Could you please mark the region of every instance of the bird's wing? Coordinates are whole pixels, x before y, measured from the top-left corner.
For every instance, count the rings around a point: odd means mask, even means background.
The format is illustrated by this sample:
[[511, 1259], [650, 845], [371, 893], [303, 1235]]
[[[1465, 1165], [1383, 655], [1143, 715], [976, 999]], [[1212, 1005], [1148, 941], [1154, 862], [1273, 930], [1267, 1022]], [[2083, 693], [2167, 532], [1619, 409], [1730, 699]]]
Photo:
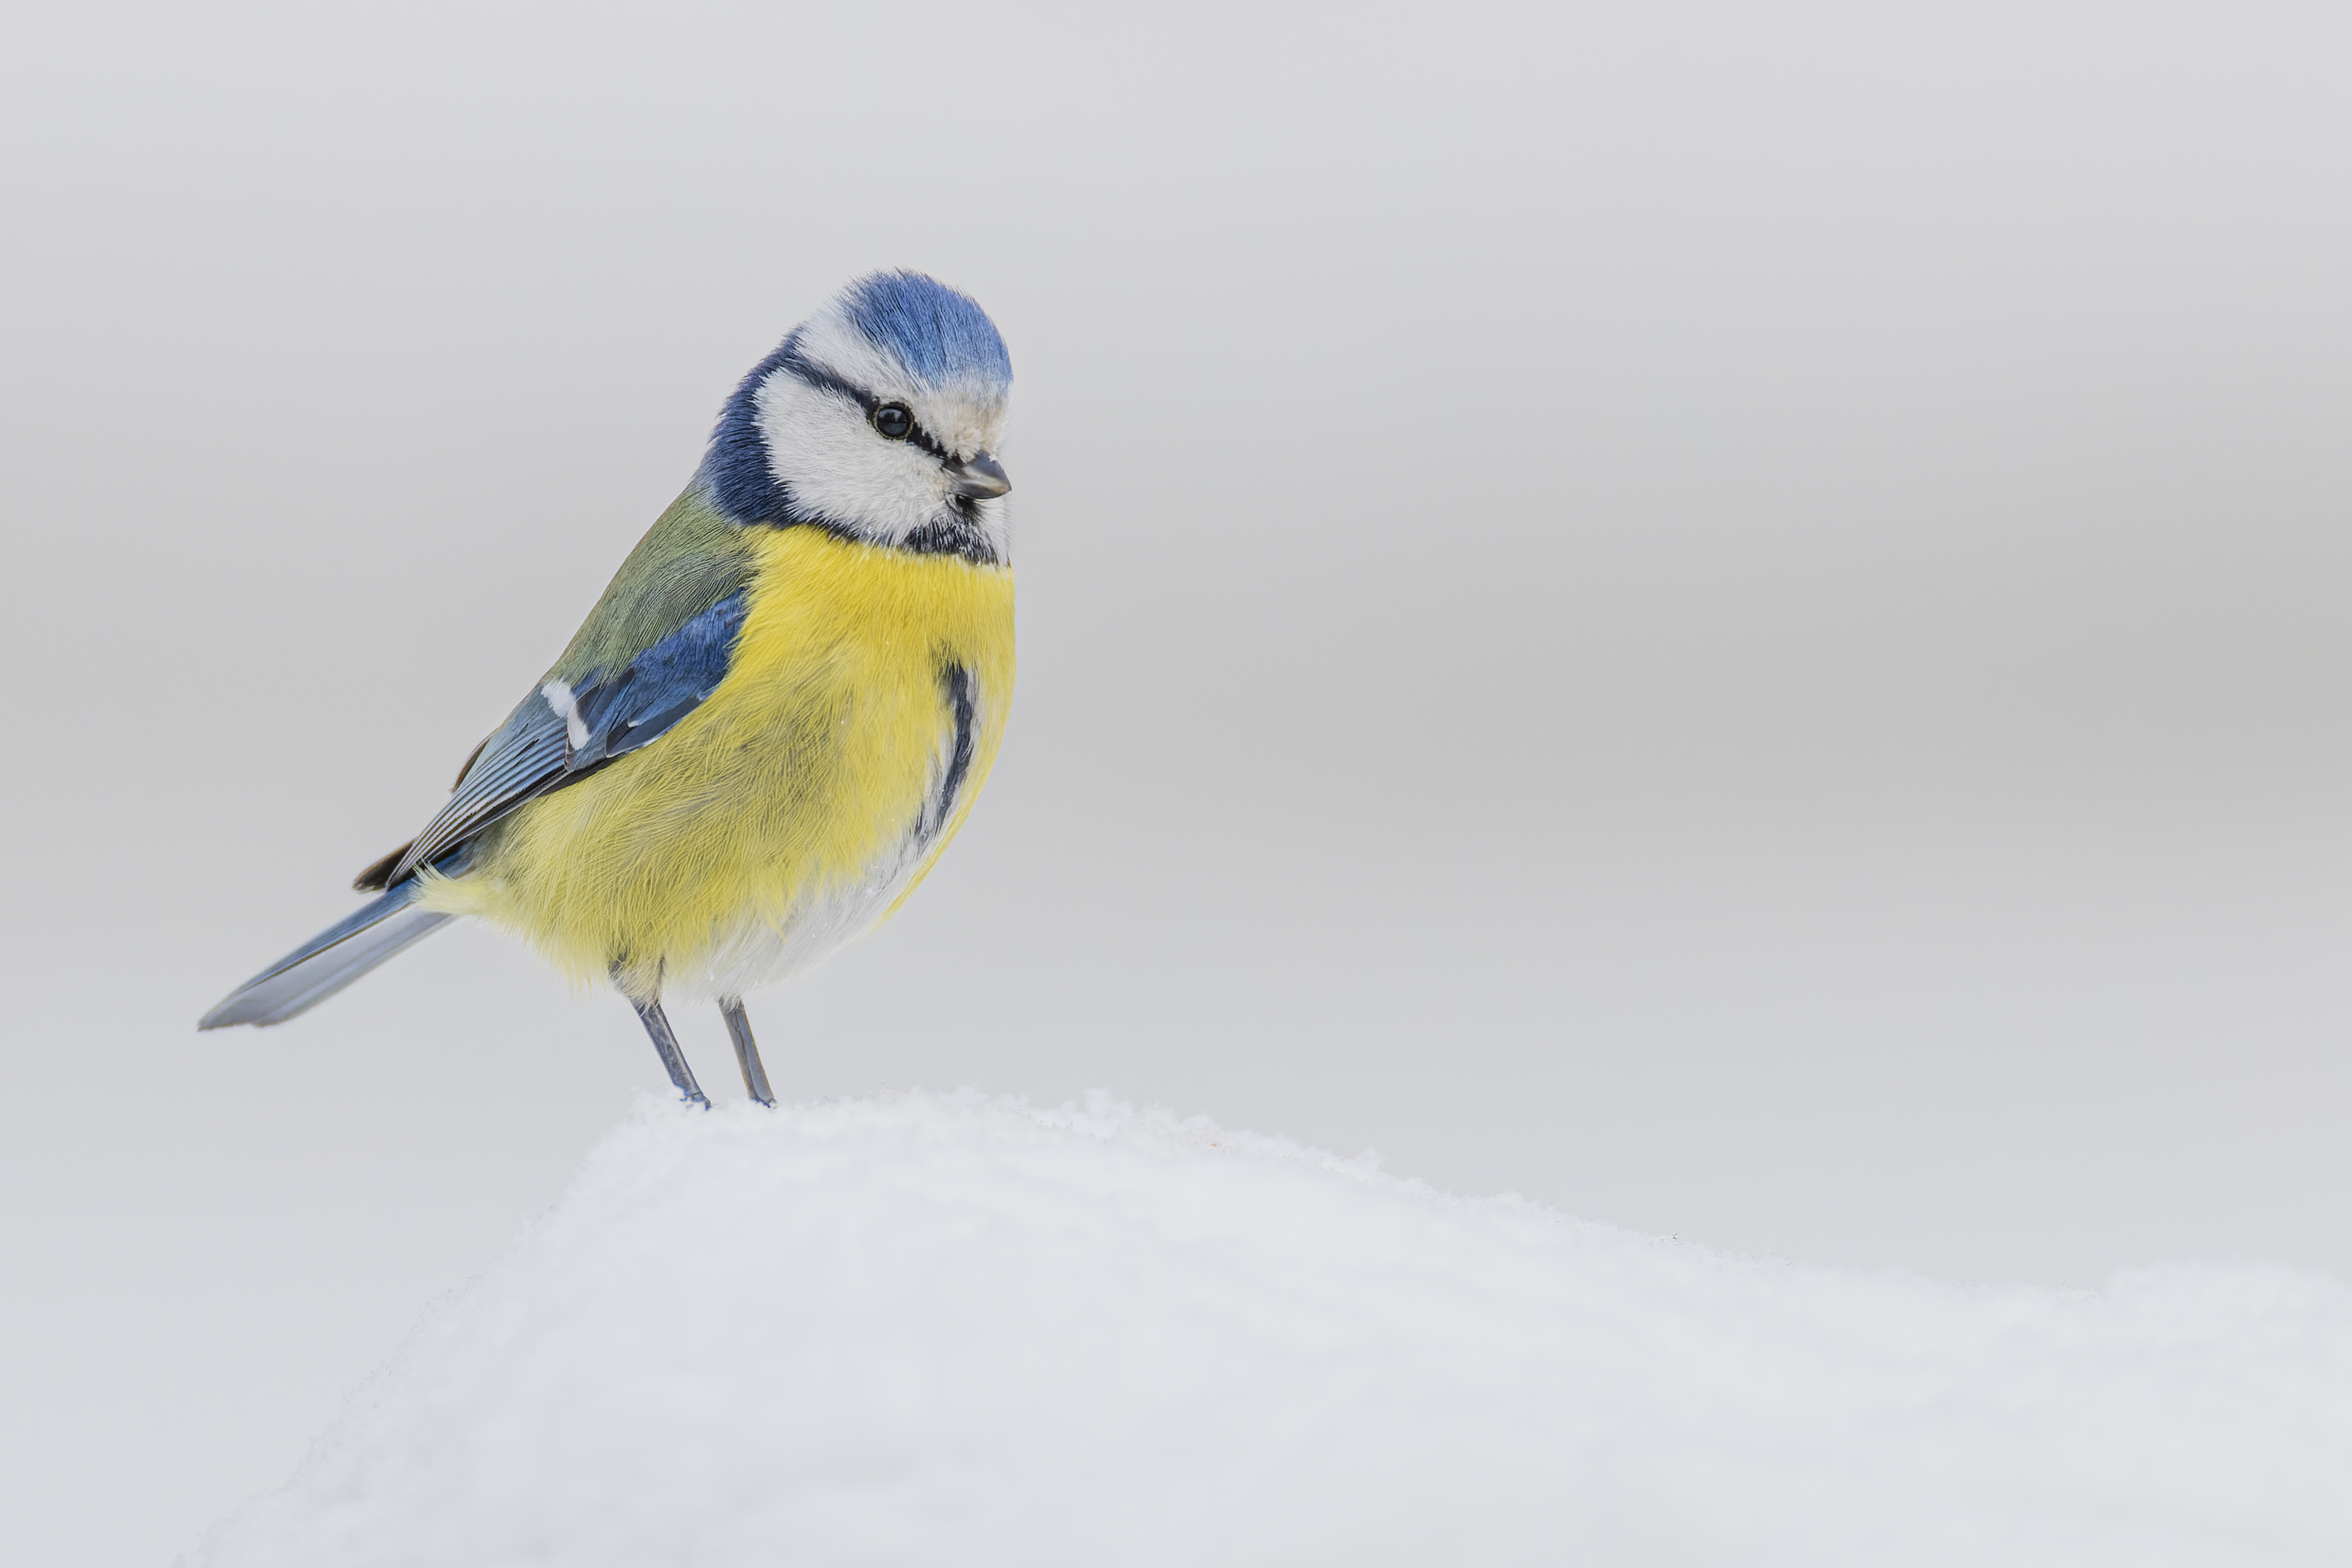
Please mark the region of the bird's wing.
[[414, 841], [362, 872], [355, 885], [364, 891], [394, 884], [461, 847], [532, 799], [562, 787], [660, 737], [710, 695], [727, 672], [744, 615], [752, 563], [741, 532], [718, 513], [697, 486], [673, 505], [635, 549], [548, 677], [479, 747], [461, 774], [451, 797]]
[[390, 885], [458, 848], [534, 798], [577, 781], [595, 769], [658, 738], [710, 695], [727, 673], [744, 613], [746, 591], [738, 590], [652, 646], [609, 677], [592, 678], [576, 687], [559, 678], [550, 678], [482, 745], [448, 800], [411, 844], [362, 875], [362, 884]]

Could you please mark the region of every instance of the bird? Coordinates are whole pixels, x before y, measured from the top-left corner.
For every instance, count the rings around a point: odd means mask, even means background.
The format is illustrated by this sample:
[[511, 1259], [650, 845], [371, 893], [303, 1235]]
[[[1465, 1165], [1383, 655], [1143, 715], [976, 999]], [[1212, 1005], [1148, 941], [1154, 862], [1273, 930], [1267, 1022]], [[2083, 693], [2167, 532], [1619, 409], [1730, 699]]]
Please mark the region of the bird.
[[790, 979], [897, 912], [962, 825], [998, 755], [1014, 685], [1014, 597], [1002, 444], [1013, 377], [1000, 331], [973, 298], [922, 273], [897, 268], [856, 277], [789, 333], [728, 396], [693, 478], [628, 556], [568, 646], [463, 765], [448, 800], [413, 840], [362, 871], [353, 886], [373, 899], [235, 989], [197, 1027], [274, 1026], [303, 1014], [446, 923], [468, 917], [520, 937], [574, 982], [610, 985], [634, 1007], [681, 1099], [709, 1107], [663, 1006], [665, 998], [717, 1002], [751, 1100], [776, 1103], [741, 998], [752, 988]]

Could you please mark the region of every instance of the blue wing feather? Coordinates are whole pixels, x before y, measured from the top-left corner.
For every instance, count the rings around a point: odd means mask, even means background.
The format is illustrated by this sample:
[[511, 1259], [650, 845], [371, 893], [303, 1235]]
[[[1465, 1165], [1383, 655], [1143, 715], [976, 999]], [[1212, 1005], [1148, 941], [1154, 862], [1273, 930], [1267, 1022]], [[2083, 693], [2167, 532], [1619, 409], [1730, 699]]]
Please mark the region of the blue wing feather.
[[[739, 590], [651, 645], [610, 676], [593, 674], [572, 687], [571, 711], [562, 711], [543, 690], [526, 698], [484, 745], [445, 806], [391, 867], [384, 883], [394, 884], [467, 842], [527, 803], [658, 738], [710, 695], [728, 673], [745, 615], [747, 593]], [[573, 745], [569, 722], [575, 716], [585, 729], [584, 740]]]

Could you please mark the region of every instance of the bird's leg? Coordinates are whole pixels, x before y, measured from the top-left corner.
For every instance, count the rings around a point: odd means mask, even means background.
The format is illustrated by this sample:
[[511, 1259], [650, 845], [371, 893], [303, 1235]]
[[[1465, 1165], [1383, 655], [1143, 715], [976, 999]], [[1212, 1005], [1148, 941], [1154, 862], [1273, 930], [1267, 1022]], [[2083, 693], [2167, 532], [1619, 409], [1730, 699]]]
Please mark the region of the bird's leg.
[[670, 1024], [657, 999], [640, 1002], [632, 998], [631, 1001], [652, 1040], [672, 1082], [688, 1103], [709, 1109], [709, 1103], [701, 1090], [682, 1051]]
[[747, 1092], [751, 1098], [772, 1108], [776, 1103], [740, 998], [724, 998], [719, 1003], [739, 1061]]

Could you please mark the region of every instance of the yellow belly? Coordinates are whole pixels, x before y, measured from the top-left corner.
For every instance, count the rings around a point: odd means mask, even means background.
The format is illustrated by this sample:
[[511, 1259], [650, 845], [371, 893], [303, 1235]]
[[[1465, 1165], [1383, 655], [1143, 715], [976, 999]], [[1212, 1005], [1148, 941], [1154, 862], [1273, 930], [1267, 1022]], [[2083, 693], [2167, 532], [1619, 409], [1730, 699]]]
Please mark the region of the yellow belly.
[[[471, 872], [426, 889], [425, 906], [479, 916], [523, 936], [578, 981], [612, 977], [631, 995], [732, 993], [797, 970], [892, 914], [961, 825], [997, 753], [1014, 682], [1013, 580], [1008, 570], [840, 541], [811, 528], [763, 530], [744, 624], [728, 675], [709, 698], [661, 738], [568, 788], [533, 801], [483, 837]], [[955, 720], [943, 672], [951, 665], [970, 671], [974, 689], [971, 761], [942, 821], [936, 807], [954, 754]]]

